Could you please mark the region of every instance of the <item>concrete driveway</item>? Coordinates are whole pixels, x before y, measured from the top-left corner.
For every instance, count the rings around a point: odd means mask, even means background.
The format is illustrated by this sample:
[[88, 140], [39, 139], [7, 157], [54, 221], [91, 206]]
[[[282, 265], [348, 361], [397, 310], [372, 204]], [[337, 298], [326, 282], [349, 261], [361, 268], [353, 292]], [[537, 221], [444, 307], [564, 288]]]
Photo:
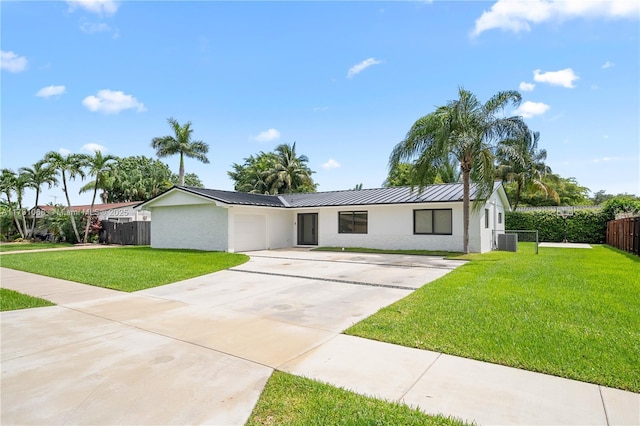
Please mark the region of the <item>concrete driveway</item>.
[[54, 301], [58, 306], [2, 313], [2, 381], [1, 424], [244, 424], [273, 370], [330, 340], [350, 325], [407, 295], [415, 288], [449, 272], [462, 263], [429, 257], [310, 252], [305, 250], [251, 252], [250, 262], [228, 270], [131, 294], [97, 288], [10, 270], [2, 269], [2, 286]]

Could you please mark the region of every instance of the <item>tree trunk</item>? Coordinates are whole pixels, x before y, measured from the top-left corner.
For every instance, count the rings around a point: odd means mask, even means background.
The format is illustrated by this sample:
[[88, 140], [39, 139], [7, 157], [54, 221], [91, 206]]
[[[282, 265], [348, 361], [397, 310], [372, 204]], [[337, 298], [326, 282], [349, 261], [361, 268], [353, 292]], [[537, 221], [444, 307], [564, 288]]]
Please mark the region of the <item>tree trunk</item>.
[[22, 223], [23, 234], [23, 238], [28, 238], [29, 236], [28, 232], [29, 230], [26, 221], [26, 217], [22, 204], [22, 196], [18, 197], [18, 206]]
[[463, 166], [462, 170], [463, 172], [463, 237], [463, 253], [465, 254], [469, 253], [469, 224], [470, 220], [469, 216], [470, 204], [470, 169]]
[[35, 233], [35, 229], [37, 213], [40, 188], [39, 185], [36, 189], [35, 204], [35, 206], [33, 210], [33, 216], [31, 230], [31, 236], [33, 239], [33, 237]]
[[63, 189], [66, 199], [69, 211], [67, 212], [70, 216], [72, 227], [73, 228], [77, 243], [81, 241], [78, 231], [77, 226], [75, 221], [75, 217], [71, 208], [71, 205], [70, 200], [68, 195], [68, 191], [65, 172], [63, 171], [62, 170]]
[[18, 231], [20, 235], [23, 240], [25, 238], [25, 234], [21, 226], [19, 221], [14, 207], [10, 199], [10, 193], [8, 189], [6, 193], [7, 198], [7, 202], [9, 205], [9, 209], [10, 207], [13, 216], [14, 222]]
[[184, 161], [183, 154], [184, 153], [180, 152], [180, 156], [179, 175], [179, 186], [184, 186]]
[[522, 187], [520, 182], [518, 182], [517, 186], [517, 190], [516, 195], [515, 204], [513, 208], [514, 212], [516, 210], [519, 203], [519, 199], [521, 194]]
[[93, 209], [94, 208], [95, 200], [98, 188], [98, 175], [96, 175], [96, 177], [94, 189], [91, 206], [89, 212], [86, 225], [83, 242], [86, 243], [88, 242], [88, 236], [90, 225], [91, 225]]

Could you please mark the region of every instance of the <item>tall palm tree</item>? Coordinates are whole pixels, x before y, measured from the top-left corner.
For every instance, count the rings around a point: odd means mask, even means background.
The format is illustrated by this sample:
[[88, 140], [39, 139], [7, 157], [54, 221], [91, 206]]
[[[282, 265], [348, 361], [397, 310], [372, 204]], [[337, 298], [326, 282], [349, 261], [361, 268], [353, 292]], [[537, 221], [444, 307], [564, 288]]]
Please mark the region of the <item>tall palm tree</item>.
[[12, 193], [15, 192], [18, 198], [21, 199], [20, 191], [24, 188], [23, 184], [19, 182], [19, 176], [12, 170], [7, 168], [3, 168], [0, 177], [0, 188], [3, 194], [6, 196], [8, 205], [11, 210], [15, 225], [18, 232], [23, 240], [26, 236], [26, 224], [24, 227], [18, 217], [18, 212], [22, 217], [24, 223], [24, 218], [21, 206], [18, 202], [18, 209], [16, 209], [16, 205], [11, 201]]
[[533, 132], [528, 130], [521, 132], [508, 139], [502, 140], [498, 146], [497, 155], [499, 163], [496, 175], [507, 182], [515, 182], [516, 190], [513, 208], [517, 209], [523, 189], [533, 193], [537, 192], [553, 198], [556, 202], [560, 201], [558, 194], [551, 186], [544, 182], [544, 177], [551, 173], [551, 169], [545, 164], [547, 153], [544, 149], [537, 149], [540, 136], [539, 132]]
[[51, 151], [45, 155], [44, 161], [54, 169], [62, 177], [62, 187], [67, 203], [70, 218], [73, 230], [77, 241], [81, 241], [75, 220], [75, 216], [72, 211], [68, 190], [67, 177], [72, 180], [79, 176], [84, 180], [85, 174], [83, 170], [85, 163], [83, 156], [76, 154], [70, 154], [64, 155], [54, 151]]
[[458, 99], [450, 101], [445, 105], [438, 107], [436, 111], [417, 120], [406, 135], [405, 139], [395, 146], [390, 156], [389, 164], [391, 168], [401, 162], [413, 161], [415, 171], [412, 175], [412, 186], [417, 185], [421, 191], [425, 185], [451, 156], [458, 160], [462, 174], [463, 190], [463, 251], [468, 254], [470, 209], [470, 193], [471, 177], [474, 181], [476, 193], [474, 208], [479, 208], [482, 200], [489, 196], [493, 190], [494, 172], [494, 161], [493, 150], [499, 140], [526, 127], [520, 116], [505, 117], [501, 114], [507, 105], [518, 106], [522, 96], [516, 91], [500, 91], [485, 103], [481, 103], [474, 94], [459, 87]]
[[43, 160], [37, 161], [39, 162], [34, 163], [32, 167], [22, 167], [19, 172], [25, 176], [27, 186], [35, 189], [35, 203], [34, 207], [31, 227], [29, 235], [33, 237], [35, 230], [39, 197], [42, 185], [48, 184], [49, 189], [50, 188], [58, 183], [56, 176], [56, 171]]
[[287, 144], [282, 144], [276, 147], [274, 159], [275, 163], [269, 173], [267, 181], [271, 186], [277, 188], [277, 193], [307, 192], [311, 192], [315, 191], [315, 185], [311, 176], [314, 172], [307, 167], [308, 157], [304, 155], [298, 156], [296, 152], [296, 142], [291, 145]]
[[111, 179], [110, 172], [117, 161], [117, 157], [110, 155], [103, 156], [101, 151], [95, 151], [93, 156], [85, 155], [83, 157], [85, 164], [88, 168], [88, 174], [95, 177], [94, 181], [90, 182], [81, 189], [80, 193], [93, 190], [92, 201], [85, 229], [83, 242], [87, 243], [96, 196], [99, 188], [106, 190]]
[[151, 147], [156, 150], [156, 155], [160, 158], [180, 154], [179, 177], [179, 186], [184, 186], [184, 157], [193, 158], [206, 164], [210, 163], [207, 157], [209, 145], [201, 141], [191, 141], [191, 135], [193, 131], [191, 127], [191, 121], [182, 126], [174, 118], [169, 118], [168, 121], [175, 135], [152, 138]]

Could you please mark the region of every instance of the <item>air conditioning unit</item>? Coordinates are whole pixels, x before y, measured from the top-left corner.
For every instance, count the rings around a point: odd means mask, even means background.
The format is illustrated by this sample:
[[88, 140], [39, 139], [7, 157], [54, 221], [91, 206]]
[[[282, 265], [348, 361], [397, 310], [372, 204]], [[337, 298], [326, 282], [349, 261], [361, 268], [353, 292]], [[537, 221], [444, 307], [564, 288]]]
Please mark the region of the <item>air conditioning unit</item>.
[[502, 234], [498, 235], [498, 250], [505, 251], [517, 252], [518, 238], [518, 234], [512, 233], [514, 234]]

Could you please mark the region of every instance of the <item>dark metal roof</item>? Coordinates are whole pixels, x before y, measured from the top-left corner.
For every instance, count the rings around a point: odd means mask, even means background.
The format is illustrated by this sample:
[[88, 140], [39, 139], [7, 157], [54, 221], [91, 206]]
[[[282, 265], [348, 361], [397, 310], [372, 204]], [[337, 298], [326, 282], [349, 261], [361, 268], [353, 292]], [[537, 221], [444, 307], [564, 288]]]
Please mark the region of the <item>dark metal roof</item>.
[[[370, 189], [337, 191], [300, 194], [285, 194], [280, 196], [291, 207], [310, 207], [333, 206], [362, 205], [390, 204], [441, 202], [448, 202], [461, 201], [463, 197], [463, 184], [443, 184], [429, 185], [419, 191], [418, 187], [396, 187]], [[476, 188], [475, 184], [471, 184], [470, 191], [470, 200], [475, 198]]]
[[[176, 187], [182, 190], [228, 204], [239, 205], [298, 208], [303, 207], [348, 206], [386, 204], [420, 203], [437, 202], [450, 202], [461, 201], [463, 197], [463, 185], [459, 183], [453, 184], [438, 184], [425, 186], [421, 191], [416, 187], [412, 189], [408, 187], [395, 187], [357, 190], [350, 190], [310, 193], [274, 195], [267, 195], [188, 187]], [[470, 189], [470, 200], [475, 199], [476, 187], [472, 182]]]
[[220, 190], [189, 187], [176, 187], [182, 190], [200, 195], [218, 201], [228, 204], [239, 205], [263, 206], [274, 207], [285, 207], [285, 205], [278, 196], [237, 192]]

